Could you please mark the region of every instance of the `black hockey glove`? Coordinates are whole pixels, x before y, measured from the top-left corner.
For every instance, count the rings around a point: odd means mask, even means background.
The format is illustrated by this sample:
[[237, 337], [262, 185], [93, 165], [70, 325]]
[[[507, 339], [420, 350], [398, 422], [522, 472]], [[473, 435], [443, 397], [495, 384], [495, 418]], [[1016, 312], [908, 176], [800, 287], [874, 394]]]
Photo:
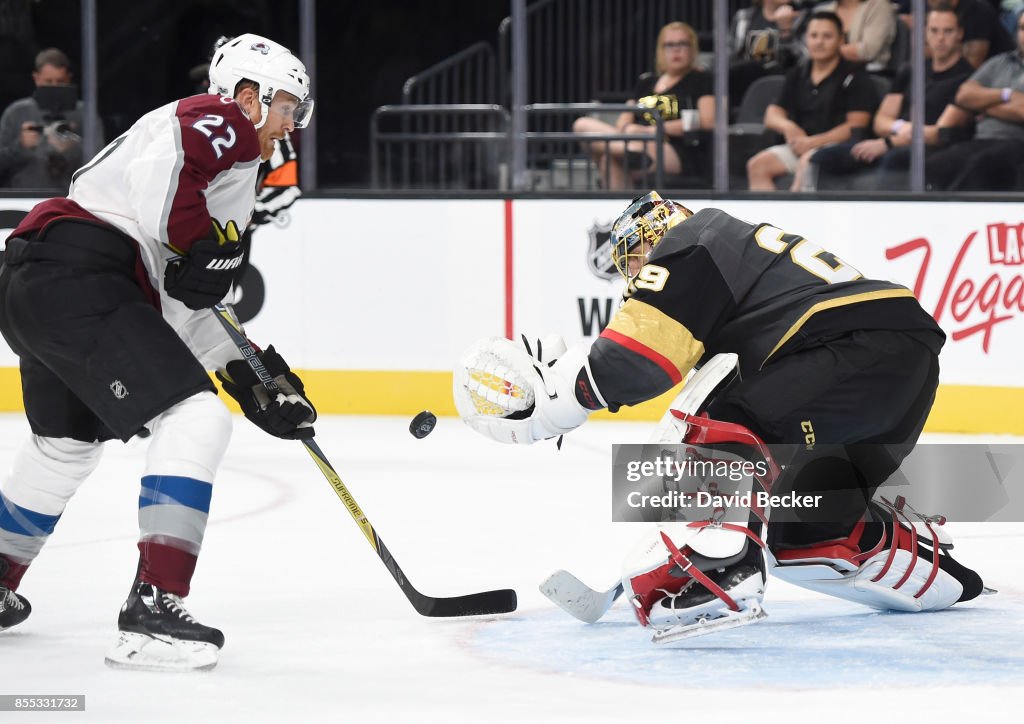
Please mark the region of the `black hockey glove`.
[[194, 243], [189, 252], [168, 262], [164, 276], [164, 287], [169, 296], [180, 301], [193, 310], [209, 308], [221, 301], [229, 292], [236, 271], [243, 262], [244, 252], [235, 223], [230, 220], [223, 230], [214, 219], [212, 238], [199, 240]]
[[317, 416], [314, 407], [304, 395], [304, 384], [291, 370], [282, 357], [271, 347], [257, 355], [280, 390], [274, 399], [259, 380], [255, 372], [246, 360], [235, 360], [228, 363], [224, 370], [217, 370], [216, 375], [226, 392], [238, 402], [246, 418], [271, 435], [285, 439], [311, 439], [315, 434], [312, 425]]

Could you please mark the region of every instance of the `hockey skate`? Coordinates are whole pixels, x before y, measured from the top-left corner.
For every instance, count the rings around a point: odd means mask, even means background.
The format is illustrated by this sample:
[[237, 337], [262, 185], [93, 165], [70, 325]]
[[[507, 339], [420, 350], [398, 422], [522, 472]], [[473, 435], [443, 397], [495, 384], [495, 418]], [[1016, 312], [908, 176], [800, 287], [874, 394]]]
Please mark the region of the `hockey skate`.
[[148, 583], [136, 582], [118, 617], [119, 638], [104, 660], [107, 665], [117, 668], [160, 671], [187, 671], [212, 669], [217, 663], [219, 650], [224, 645], [224, 636], [220, 630], [199, 624], [186, 609], [180, 597]]
[[27, 599], [4, 586], [0, 586], [0, 632], [25, 621], [31, 612], [31, 606]]
[[[745, 556], [737, 562], [719, 568], [698, 570], [694, 561], [689, 571], [691, 577], [678, 593], [667, 595], [659, 600], [651, 610], [649, 616], [654, 630], [652, 641], [657, 644], [665, 644], [753, 623], [767, 616], [762, 606], [765, 587], [764, 559], [758, 546], [748, 544]], [[701, 572], [709, 581], [701, 580]]]
[[[685, 536], [673, 531], [675, 539], [687, 539], [678, 547], [664, 529], [658, 532], [661, 553], [652, 545], [641, 555], [647, 559], [668, 552], [668, 561], [655, 566], [647, 566], [624, 577], [623, 583], [638, 620], [645, 627], [653, 629], [652, 643], [667, 644], [753, 623], [768, 616], [762, 606], [765, 587], [765, 568], [760, 539], [746, 528], [737, 525], [706, 523], [685, 524], [691, 535]], [[679, 524], [663, 524], [663, 528]]]

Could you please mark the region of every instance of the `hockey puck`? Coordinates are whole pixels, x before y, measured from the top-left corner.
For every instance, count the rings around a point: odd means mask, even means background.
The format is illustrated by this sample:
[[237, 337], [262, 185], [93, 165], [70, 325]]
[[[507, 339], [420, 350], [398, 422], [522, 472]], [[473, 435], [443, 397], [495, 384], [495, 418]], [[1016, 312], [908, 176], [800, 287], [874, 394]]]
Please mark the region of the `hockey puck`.
[[436, 416], [429, 411], [425, 410], [415, 416], [410, 423], [409, 430], [412, 435], [418, 439], [423, 439], [432, 432], [437, 422]]

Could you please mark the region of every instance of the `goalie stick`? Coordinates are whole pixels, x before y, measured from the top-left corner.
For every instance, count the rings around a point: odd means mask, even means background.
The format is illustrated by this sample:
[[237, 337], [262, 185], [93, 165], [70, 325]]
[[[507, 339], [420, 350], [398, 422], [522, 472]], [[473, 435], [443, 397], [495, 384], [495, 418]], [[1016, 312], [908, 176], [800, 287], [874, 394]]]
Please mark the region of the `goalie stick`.
[[[418, 613], [431, 617], [451, 617], [503, 613], [507, 613], [517, 609], [517, 597], [513, 589], [494, 590], [454, 597], [433, 597], [422, 594], [412, 585], [347, 488], [316, 442], [310, 439], [301, 441], [312, 458], [405, 595]], [[213, 311], [229, 336], [268, 392], [276, 395], [279, 389], [227, 306], [222, 303], [214, 306]]]
[[558, 570], [549, 576], [539, 587], [540, 592], [570, 615], [586, 623], [595, 623], [607, 612], [625, 590], [621, 582], [606, 591], [599, 591], [592, 589], [566, 570]]

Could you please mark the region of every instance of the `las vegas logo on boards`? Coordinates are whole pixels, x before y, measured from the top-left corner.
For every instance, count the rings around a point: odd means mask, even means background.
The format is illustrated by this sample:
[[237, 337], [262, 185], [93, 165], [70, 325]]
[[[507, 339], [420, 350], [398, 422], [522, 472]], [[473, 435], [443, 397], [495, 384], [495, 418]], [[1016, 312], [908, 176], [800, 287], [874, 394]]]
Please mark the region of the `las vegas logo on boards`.
[[977, 338], [984, 353], [988, 354], [997, 336], [994, 331], [1006, 322], [1024, 315], [1024, 223], [989, 223], [984, 229], [971, 231], [961, 244], [951, 264], [945, 267], [933, 263], [933, 243], [925, 237], [919, 237], [886, 249], [886, 259], [893, 260], [912, 254], [918, 254], [919, 264], [912, 291], [941, 326], [948, 331], [953, 342]]

